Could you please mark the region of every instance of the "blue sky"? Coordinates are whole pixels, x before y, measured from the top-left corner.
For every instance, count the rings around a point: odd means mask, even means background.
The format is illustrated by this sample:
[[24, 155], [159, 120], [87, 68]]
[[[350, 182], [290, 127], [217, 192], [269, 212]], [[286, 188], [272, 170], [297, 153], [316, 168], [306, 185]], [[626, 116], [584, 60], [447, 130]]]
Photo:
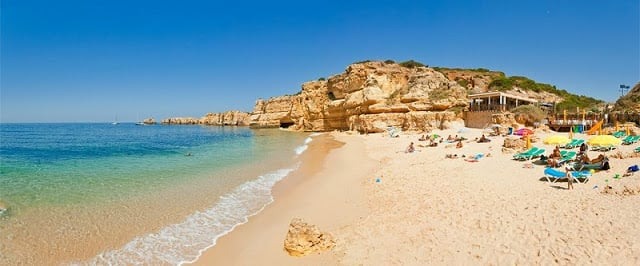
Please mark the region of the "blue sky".
[[117, 116], [119, 121], [132, 121], [152, 116], [158, 119], [174, 116], [201, 116], [206, 113], [235, 109], [251, 111], [256, 99], [296, 93], [303, 82], [340, 73], [351, 63], [368, 59], [416, 60], [432, 66], [487, 68], [503, 71], [508, 75], [521, 75], [577, 93], [613, 102], [620, 94], [617, 90], [620, 84], [633, 85], [640, 80], [640, 2], [636, 0], [602, 1], [279, 1], [236, 1], [232, 3], [209, 1], [53, 1], [1, 0], [0, 122], [41, 122], [112, 121]]

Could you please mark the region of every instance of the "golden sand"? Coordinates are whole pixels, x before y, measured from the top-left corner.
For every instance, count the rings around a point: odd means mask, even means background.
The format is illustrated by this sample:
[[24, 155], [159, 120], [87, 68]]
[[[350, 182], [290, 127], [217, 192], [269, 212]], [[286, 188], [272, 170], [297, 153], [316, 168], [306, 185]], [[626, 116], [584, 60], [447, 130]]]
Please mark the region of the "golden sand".
[[[313, 160], [315, 170], [302, 169], [278, 184], [274, 203], [226, 236], [203, 255], [197, 263], [203, 265], [318, 265], [323, 264], [374, 265], [527, 264], [598, 264], [639, 265], [640, 258], [640, 211], [640, 195], [605, 194], [601, 192], [607, 184], [617, 191], [625, 187], [640, 187], [640, 174], [615, 180], [615, 174], [622, 174], [629, 165], [640, 163], [639, 158], [611, 159], [611, 170], [596, 172], [586, 184], [574, 183], [574, 190], [566, 190], [567, 182], [549, 183], [543, 179], [544, 166], [511, 160], [512, 154], [501, 153], [504, 137], [492, 137], [490, 143], [465, 142], [461, 150], [445, 145], [434, 147], [420, 147], [419, 134], [403, 134], [397, 139], [381, 134], [364, 136], [345, 133], [331, 133], [334, 138], [346, 145], [332, 150], [323, 160], [317, 146], [310, 145], [304, 165]], [[283, 249], [283, 243], [290, 220], [299, 217], [333, 234], [337, 240], [337, 246], [330, 252], [299, 258], [289, 257]], [[479, 153], [486, 155], [476, 162], [465, 161], [462, 155], [474, 155]], [[479, 130], [470, 129], [462, 135], [472, 139], [481, 135]], [[415, 153], [403, 153], [411, 141], [417, 145]], [[631, 152], [637, 145], [618, 147], [618, 151]], [[543, 147], [550, 153], [554, 146], [534, 143], [537, 147]], [[435, 132], [440, 135], [460, 134], [451, 130]], [[444, 154], [459, 154], [458, 159], [446, 159]], [[577, 138], [589, 139], [587, 135], [575, 134]], [[536, 133], [542, 140], [548, 133]], [[591, 158], [599, 153], [589, 152]], [[313, 143], [320, 145], [328, 140]]]

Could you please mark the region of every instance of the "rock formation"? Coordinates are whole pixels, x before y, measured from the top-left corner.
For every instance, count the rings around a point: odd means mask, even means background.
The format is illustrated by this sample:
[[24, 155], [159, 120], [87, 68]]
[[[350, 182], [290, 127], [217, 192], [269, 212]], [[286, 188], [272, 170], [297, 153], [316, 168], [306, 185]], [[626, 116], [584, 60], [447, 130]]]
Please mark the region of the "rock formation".
[[288, 253], [289, 255], [299, 257], [314, 253], [318, 253], [323, 251], [332, 249], [335, 245], [335, 241], [330, 234], [321, 232], [315, 225], [309, 225], [299, 218], [294, 218], [291, 222], [284, 243], [284, 248]]
[[154, 118], [148, 118], [143, 120], [143, 124], [148, 125], [152, 125], [156, 124], [156, 122]]
[[448, 79], [441, 73], [431, 68], [423, 67], [407, 68], [395, 63], [373, 62], [351, 64], [344, 73], [331, 77], [327, 80], [312, 81], [303, 84], [300, 94], [289, 96], [283, 96], [257, 101], [251, 119], [251, 127], [287, 127], [297, 130], [313, 131], [350, 130], [373, 132], [382, 132], [389, 126], [395, 126], [407, 130], [428, 130], [434, 128], [448, 128], [457, 122], [462, 123], [459, 112], [468, 105], [467, 90], [455, 82]]
[[221, 113], [208, 113], [201, 118], [187, 117], [181, 117], [169, 118], [162, 120], [162, 124], [199, 125], [232, 126], [247, 126], [251, 123], [249, 123], [250, 114], [245, 112], [237, 111], [229, 111]]

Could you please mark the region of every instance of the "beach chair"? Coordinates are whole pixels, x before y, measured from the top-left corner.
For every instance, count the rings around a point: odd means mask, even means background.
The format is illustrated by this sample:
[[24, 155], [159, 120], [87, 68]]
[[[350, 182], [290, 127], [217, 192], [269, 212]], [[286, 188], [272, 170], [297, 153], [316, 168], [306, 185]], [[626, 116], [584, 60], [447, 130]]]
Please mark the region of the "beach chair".
[[532, 153], [523, 155], [517, 158], [517, 160], [523, 161], [530, 160], [534, 158], [540, 157], [546, 151], [543, 149], [538, 149], [533, 152]]
[[625, 131], [618, 131], [612, 134], [612, 135], [617, 138], [620, 138], [626, 135]]
[[566, 147], [564, 148], [571, 149], [581, 146], [585, 141], [582, 139], [572, 139], [571, 142], [564, 146]]
[[576, 158], [577, 152], [573, 151], [567, 151], [569, 152], [565, 152], [564, 154], [561, 152], [562, 157], [561, 158], [558, 162], [558, 165], [562, 165], [567, 162], [572, 160]]
[[603, 146], [599, 146], [598, 152], [599, 151], [604, 152], [611, 151], [617, 148], [613, 145], [605, 145]]
[[630, 145], [635, 143], [639, 141], [640, 140], [640, 136], [628, 136], [623, 140], [622, 144], [626, 145]]
[[[549, 183], [554, 183], [561, 179], [565, 179], [567, 177], [565, 172], [552, 168], [545, 168], [544, 172], [544, 176]], [[571, 171], [571, 175], [574, 180], [578, 183], [583, 183], [581, 184], [587, 183], [591, 175], [590, 171]], [[582, 179], [582, 181], [579, 180]]]
[[514, 159], [518, 160], [520, 157], [529, 156], [535, 152], [536, 151], [540, 149], [536, 147], [533, 147], [528, 150], [524, 152], [518, 153], [513, 156]]
[[635, 152], [640, 152], [640, 146], [639, 146], [635, 148], [634, 151]]

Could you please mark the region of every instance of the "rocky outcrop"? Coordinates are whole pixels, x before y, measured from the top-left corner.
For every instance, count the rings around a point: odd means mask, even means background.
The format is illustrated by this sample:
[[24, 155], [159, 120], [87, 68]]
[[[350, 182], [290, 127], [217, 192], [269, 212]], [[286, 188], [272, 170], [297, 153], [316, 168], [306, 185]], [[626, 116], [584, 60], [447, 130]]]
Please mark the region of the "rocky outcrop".
[[389, 126], [395, 126], [407, 130], [428, 130], [432, 128], [447, 128], [462, 119], [454, 111], [460, 111], [468, 105], [467, 90], [434, 69], [423, 67], [407, 68], [395, 63], [373, 62], [351, 64], [344, 73], [322, 80], [304, 83], [300, 93], [296, 95], [278, 97], [257, 101], [251, 119], [251, 127], [286, 127], [297, 130], [313, 131], [350, 130], [377, 132], [383, 131]]
[[148, 118], [143, 120], [143, 124], [148, 125], [152, 125], [156, 124], [156, 122], [154, 118]]
[[332, 249], [335, 245], [335, 241], [332, 235], [322, 232], [314, 225], [309, 225], [299, 218], [294, 218], [291, 222], [284, 243], [284, 248], [288, 253], [289, 255], [299, 257], [314, 253], [319, 253], [323, 251]]
[[250, 119], [250, 114], [245, 112], [237, 111], [228, 111], [221, 113], [209, 113], [204, 116], [200, 118], [188, 117], [179, 117], [163, 119], [161, 123], [164, 124], [195, 125], [204, 125], [227, 126], [248, 126]]

